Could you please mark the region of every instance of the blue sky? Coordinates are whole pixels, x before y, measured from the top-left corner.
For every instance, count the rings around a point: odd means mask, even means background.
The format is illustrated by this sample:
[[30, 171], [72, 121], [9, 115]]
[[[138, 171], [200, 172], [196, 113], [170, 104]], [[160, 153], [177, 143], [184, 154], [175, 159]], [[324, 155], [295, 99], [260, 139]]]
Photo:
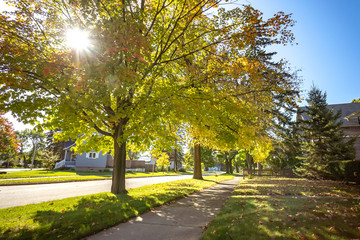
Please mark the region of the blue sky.
[[[313, 84], [327, 93], [328, 100], [328, 104], [349, 103], [352, 99], [360, 97], [360, 0], [253, 0], [239, 0], [238, 4], [250, 4], [264, 13], [264, 17], [268, 18], [278, 11], [282, 11], [293, 14], [293, 19], [297, 21], [293, 31], [298, 45], [288, 46], [279, 46], [277, 49], [279, 58], [287, 59], [293, 68], [302, 70], [299, 74], [303, 78], [302, 90], [304, 91], [302, 95], [306, 98], [306, 93]], [[15, 123], [14, 127], [18, 130], [25, 127]]]
[[263, 12], [265, 18], [269, 18], [275, 13], [279, 11], [293, 14], [293, 19], [297, 21], [293, 29], [298, 45], [288, 46], [279, 46], [278, 51], [278, 57], [287, 59], [293, 68], [302, 70], [299, 74], [303, 80], [302, 88], [304, 91], [303, 96], [306, 97], [306, 93], [313, 84], [327, 93], [328, 104], [349, 103], [352, 99], [360, 97], [360, 0], [263, 0], [240, 0], [239, 3], [246, 4], [250, 4], [255, 8]]

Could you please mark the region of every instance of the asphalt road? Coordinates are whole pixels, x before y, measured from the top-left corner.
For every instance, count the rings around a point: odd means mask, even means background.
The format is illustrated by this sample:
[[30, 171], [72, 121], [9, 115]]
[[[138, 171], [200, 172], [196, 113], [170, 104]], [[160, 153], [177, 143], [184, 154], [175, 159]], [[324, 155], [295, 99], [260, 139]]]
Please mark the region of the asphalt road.
[[[33, 185], [5, 186], [0, 186], [0, 209], [5, 208], [30, 204], [78, 196], [93, 194], [103, 192], [110, 192], [111, 186], [111, 180], [103, 180], [99, 181], [78, 182], [64, 183], [43, 184]], [[132, 178], [126, 179], [126, 187], [127, 189], [139, 187], [154, 184], [184, 179], [192, 178], [192, 175], [182, 175], [178, 176], [151, 177], [145, 178]]]

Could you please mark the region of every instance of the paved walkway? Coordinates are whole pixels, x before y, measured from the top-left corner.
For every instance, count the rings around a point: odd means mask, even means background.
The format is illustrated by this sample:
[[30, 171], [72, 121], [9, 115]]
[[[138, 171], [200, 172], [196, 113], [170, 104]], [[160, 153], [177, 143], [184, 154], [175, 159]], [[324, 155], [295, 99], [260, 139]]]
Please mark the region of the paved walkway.
[[130, 220], [129, 222], [123, 223], [94, 235], [84, 238], [88, 240], [110, 240], [114, 239], [118, 240], [122, 239], [127, 240], [140, 240], [144, 239], [149, 240], [181, 240], [185, 239], [190, 240], [196, 240], [200, 238], [205, 227], [219, 212], [226, 200], [230, 195], [235, 186], [239, 185], [240, 177], [235, 179], [223, 182], [213, 187], [194, 194], [168, 205], [164, 205], [142, 215]]

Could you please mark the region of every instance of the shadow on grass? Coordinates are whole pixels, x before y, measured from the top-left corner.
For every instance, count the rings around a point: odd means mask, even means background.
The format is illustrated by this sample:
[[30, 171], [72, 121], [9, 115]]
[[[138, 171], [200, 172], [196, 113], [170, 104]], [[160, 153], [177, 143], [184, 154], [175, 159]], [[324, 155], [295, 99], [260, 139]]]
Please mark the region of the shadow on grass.
[[256, 178], [254, 179], [248, 179], [237, 188], [236, 192], [247, 195], [308, 195], [331, 196], [360, 197], [360, 186], [350, 186], [339, 182], [329, 181], [320, 181], [301, 179], [279, 178]]
[[359, 239], [360, 235], [360, 231], [357, 229], [360, 211], [357, 207], [357, 212], [349, 214], [350, 209], [354, 209], [360, 202], [356, 200], [347, 200], [340, 204], [338, 200], [320, 199], [322, 200], [300, 198], [276, 197], [235, 196], [230, 198], [220, 213], [212, 222], [210, 226], [201, 238], [204, 239], [260, 239], [345, 239]]
[[194, 191], [193, 187], [184, 185], [179, 189], [168, 189], [166, 193], [158, 193], [155, 191], [151, 194], [141, 195], [141, 193], [134, 197], [130, 195], [116, 195], [109, 193], [103, 193], [80, 198], [66, 202], [63, 200], [49, 202], [44, 205], [42, 209], [37, 209], [28, 215], [23, 217], [24, 223], [17, 219], [13, 224], [6, 227], [0, 225], [0, 239], [78, 239], [92, 234], [120, 223], [165, 203], [177, 199]]

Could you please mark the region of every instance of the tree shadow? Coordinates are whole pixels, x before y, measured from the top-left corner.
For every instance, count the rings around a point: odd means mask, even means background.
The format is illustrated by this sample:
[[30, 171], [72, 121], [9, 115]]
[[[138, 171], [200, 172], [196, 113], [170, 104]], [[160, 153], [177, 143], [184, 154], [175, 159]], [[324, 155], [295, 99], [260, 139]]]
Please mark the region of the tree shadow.
[[0, 226], [0, 239], [78, 239], [93, 234], [102, 230], [113, 226], [119, 223], [124, 222], [155, 207], [162, 205], [170, 199], [168, 198], [177, 199], [184, 195], [175, 191], [165, 194], [156, 192], [145, 197], [138, 197], [134, 198], [129, 195], [116, 195], [109, 193], [103, 193], [82, 197], [73, 204], [64, 204], [62, 200], [50, 202], [43, 209], [35, 211], [33, 215], [29, 217], [33, 223], [20, 227], [14, 225], [9, 227]]
[[[350, 209], [349, 205], [341, 206], [335, 201], [328, 203], [325, 201], [321, 203], [316, 200], [303, 198], [276, 197], [235, 196], [230, 198], [221, 212], [213, 221], [201, 239], [283, 239], [358, 239], [360, 235], [357, 229], [358, 216], [349, 216], [344, 219], [344, 213], [347, 213], [346, 208]], [[340, 211], [333, 211], [333, 209], [340, 209], [344, 208]], [[320, 208], [325, 205], [326, 207]], [[347, 225], [344, 221], [347, 221]]]

